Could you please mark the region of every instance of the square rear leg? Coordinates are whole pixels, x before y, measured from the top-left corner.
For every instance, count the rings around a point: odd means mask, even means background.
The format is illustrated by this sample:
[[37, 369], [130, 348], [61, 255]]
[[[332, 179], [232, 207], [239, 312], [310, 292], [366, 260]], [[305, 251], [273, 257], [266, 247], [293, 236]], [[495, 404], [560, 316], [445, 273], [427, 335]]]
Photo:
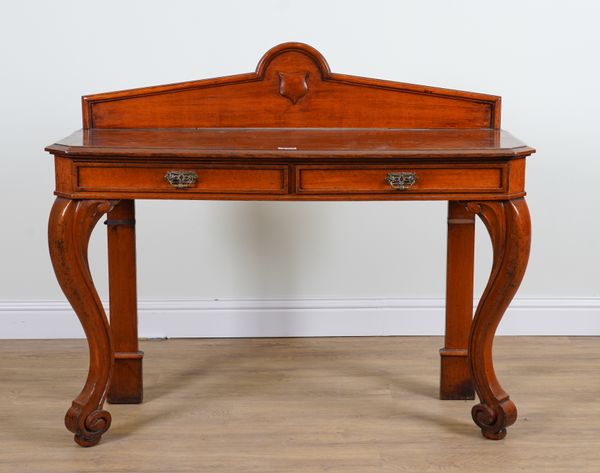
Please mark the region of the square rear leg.
[[448, 213], [446, 304], [446, 316], [445, 339], [444, 347], [440, 349], [441, 361], [440, 399], [449, 400], [457, 400], [474, 399], [474, 386], [470, 371], [468, 359], [468, 340], [473, 314], [473, 280], [475, 215], [467, 210], [465, 206], [457, 202], [449, 202]]
[[106, 223], [108, 236], [110, 319], [111, 336], [114, 347], [114, 365], [108, 392], [108, 403], [121, 404], [141, 403], [143, 396], [142, 365], [143, 352], [139, 351], [138, 342], [137, 319], [136, 262], [135, 217], [134, 200], [121, 200], [108, 215]]

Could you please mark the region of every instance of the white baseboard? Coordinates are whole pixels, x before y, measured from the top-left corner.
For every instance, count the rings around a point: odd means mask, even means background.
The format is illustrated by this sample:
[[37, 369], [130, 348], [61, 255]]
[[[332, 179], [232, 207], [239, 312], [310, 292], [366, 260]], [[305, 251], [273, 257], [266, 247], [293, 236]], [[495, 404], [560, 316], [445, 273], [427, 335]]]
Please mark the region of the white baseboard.
[[[319, 336], [443, 335], [444, 299], [324, 299], [268, 300], [183, 300], [139, 301], [140, 338], [212, 337], [294, 337]], [[502, 321], [498, 335], [600, 335], [600, 298], [579, 298], [575, 299], [516, 299]], [[0, 339], [16, 339], [83, 338], [83, 332], [71, 308], [66, 302], [52, 301], [0, 301]]]

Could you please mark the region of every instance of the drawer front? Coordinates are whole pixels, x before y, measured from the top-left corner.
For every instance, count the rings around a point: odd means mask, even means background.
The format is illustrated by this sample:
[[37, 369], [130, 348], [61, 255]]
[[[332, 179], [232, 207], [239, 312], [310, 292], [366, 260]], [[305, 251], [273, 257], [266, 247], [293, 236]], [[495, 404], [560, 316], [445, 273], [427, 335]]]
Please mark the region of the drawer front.
[[434, 165], [400, 166], [364, 166], [360, 167], [346, 166], [298, 166], [296, 172], [296, 192], [306, 194], [328, 194], [345, 193], [350, 194], [371, 193], [460, 193], [505, 192], [507, 188], [506, 168], [500, 164], [474, 167], [464, 166], [447, 167]]
[[79, 191], [120, 191], [143, 192], [204, 193], [266, 193], [278, 194], [287, 193], [288, 171], [287, 166], [235, 166], [229, 165], [167, 166], [128, 166], [79, 164], [77, 168], [77, 186]]

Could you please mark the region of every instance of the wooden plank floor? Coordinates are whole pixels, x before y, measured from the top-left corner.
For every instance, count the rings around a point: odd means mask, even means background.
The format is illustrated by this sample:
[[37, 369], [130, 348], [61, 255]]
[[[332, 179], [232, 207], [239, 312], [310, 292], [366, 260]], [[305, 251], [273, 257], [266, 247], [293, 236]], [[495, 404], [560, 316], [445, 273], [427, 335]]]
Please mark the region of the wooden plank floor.
[[83, 472], [261, 472], [361, 472], [557, 472], [600, 473], [600, 338], [563, 338], [499, 337], [495, 346], [498, 375], [519, 408], [519, 418], [503, 442], [484, 440], [470, 418], [471, 401], [437, 401], [440, 338], [434, 337], [177, 340], [142, 342], [145, 358], [145, 402], [140, 405], [112, 405], [113, 425], [98, 446], [86, 450], [75, 445], [63, 424], [64, 413], [83, 384], [88, 366], [84, 341], [0, 341], [0, 472]]

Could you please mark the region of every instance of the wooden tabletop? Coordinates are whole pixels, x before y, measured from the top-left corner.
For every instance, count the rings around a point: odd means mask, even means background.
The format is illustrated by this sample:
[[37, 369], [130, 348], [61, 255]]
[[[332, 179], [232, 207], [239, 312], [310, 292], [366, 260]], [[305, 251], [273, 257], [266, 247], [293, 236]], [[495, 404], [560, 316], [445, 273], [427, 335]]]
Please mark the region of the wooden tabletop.
[[350, 158], [354, 157], [431, 159], [437, 157], [462, 159], [501, 158], [519, 157], [531, 154], [534, 150], [504, 130], [482, 129], [393, 129], [371, 128], [158, 128], [154, 129], [96, 129], [80, 130], [46, 148], [50, 152], [61, 155], [95, 157], [127, 156], [134, 157], [163, 157], [172, 156], [205, 158], [224, 157], [233, 159], [249, 157]]

